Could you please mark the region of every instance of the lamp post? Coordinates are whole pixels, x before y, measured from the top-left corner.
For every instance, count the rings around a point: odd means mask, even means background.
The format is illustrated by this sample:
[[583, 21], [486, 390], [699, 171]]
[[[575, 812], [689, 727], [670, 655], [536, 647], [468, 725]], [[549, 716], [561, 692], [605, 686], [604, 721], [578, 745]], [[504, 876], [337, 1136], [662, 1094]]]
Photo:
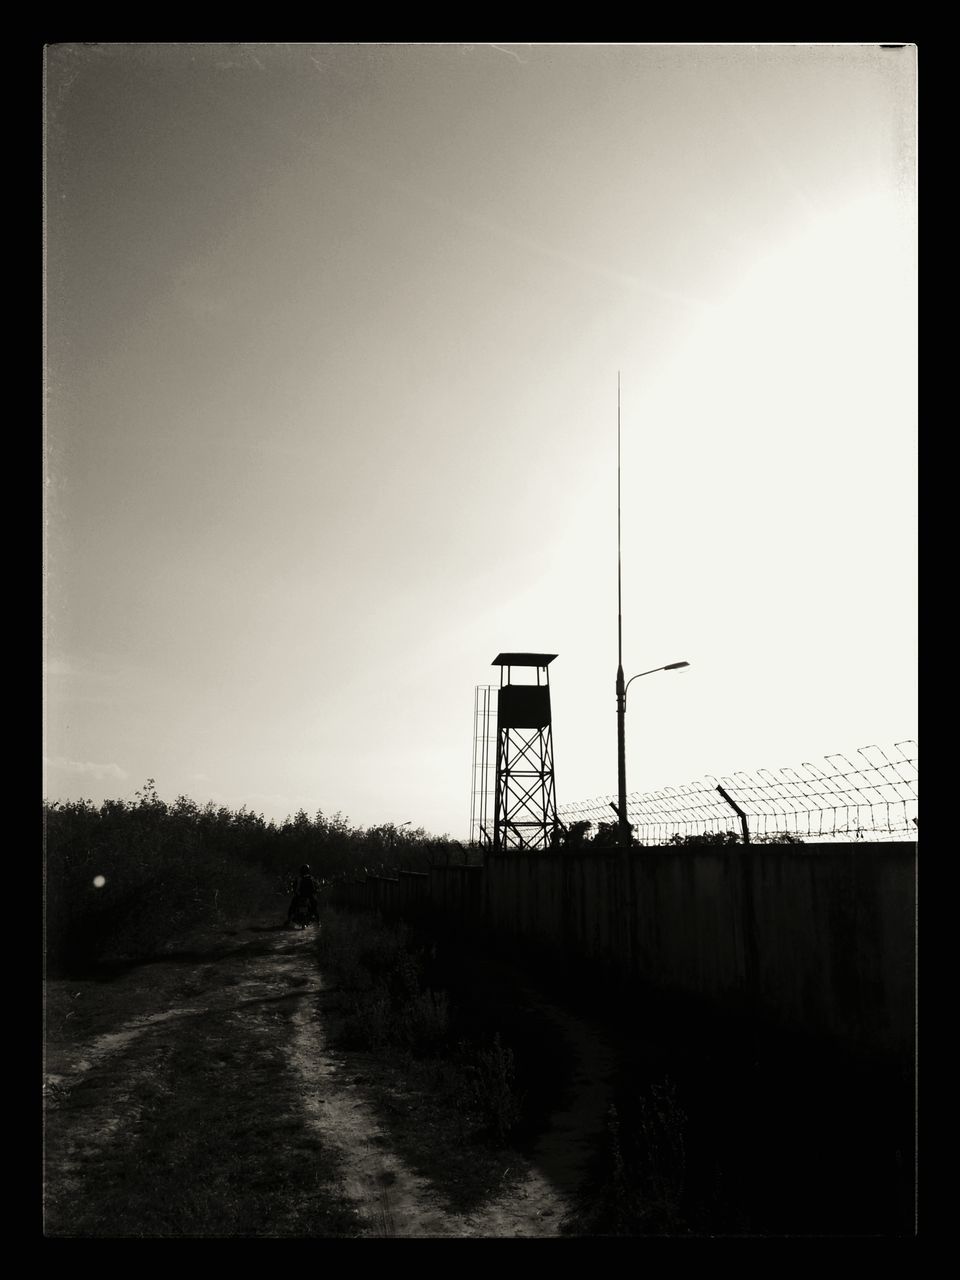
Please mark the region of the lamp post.
[[616, 690], [617, 694], [618, 738], [618, 845], [628, 845], [631, 839], [630, 826], [627, 819], [626, 796], [625, 733], [626, 694], [630, 684], [636, 679], [649, 674], [682, 668], [691, 665], [686, 661], [680, 661], [636, 674], [624, 683], [622, 664], [618, 667]]

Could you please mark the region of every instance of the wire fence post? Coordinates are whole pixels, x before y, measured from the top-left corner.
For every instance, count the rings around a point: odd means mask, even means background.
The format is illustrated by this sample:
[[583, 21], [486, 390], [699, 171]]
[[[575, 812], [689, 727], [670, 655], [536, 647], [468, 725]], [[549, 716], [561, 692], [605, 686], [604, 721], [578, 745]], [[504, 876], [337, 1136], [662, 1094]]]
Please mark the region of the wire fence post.
[[749, 832], [747, 815], [736, 803], [729, 795], [722, 786], [718, 785], [716, 790], [739, 817], [741, 822], [743, 841], [745, 845], [749, 844]]

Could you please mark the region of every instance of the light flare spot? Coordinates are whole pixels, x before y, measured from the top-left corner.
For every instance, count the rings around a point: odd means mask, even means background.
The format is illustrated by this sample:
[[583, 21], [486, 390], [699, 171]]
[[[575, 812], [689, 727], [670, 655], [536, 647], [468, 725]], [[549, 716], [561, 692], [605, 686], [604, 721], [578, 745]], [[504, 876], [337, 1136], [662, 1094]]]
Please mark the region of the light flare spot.
[[99, 889], [104, 887], [106, 882], [105, 878], [102, 874], [98, 874], [93, 879], [93, 884], [95, 888]]

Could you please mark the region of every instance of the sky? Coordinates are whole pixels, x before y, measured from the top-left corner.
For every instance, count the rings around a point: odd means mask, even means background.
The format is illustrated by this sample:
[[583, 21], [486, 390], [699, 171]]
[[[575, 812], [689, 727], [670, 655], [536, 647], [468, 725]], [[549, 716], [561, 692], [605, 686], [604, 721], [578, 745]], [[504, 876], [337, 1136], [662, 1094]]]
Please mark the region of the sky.
[[511, 650], [558, 654], [550, 669], [558, 805], [616, 793], [618, 413], [624, 676], [683, 660], [689, 665], [632, 684], [626, 713], [627, 790], [639, 792], [916, 737], [916, 49], [865, 45], [249, 44], [56, 44], [45, 53], [44, 795], [48, 800], [132, 798], [149, 777], [167, 801], [181, 794], [280, 820], [302, 808], [370, 826], [393, 822], [466, 839], [470, 831], [475, 687], [500, 681], [495, 655]]

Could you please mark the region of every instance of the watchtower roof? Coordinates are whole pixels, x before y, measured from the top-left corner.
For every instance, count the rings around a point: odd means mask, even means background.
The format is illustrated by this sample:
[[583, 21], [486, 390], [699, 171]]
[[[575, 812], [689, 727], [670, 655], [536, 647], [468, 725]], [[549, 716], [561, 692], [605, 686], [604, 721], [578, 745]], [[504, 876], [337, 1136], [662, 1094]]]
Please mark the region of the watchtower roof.
[[526, 667], [545, 667], [558, 656], [554, 654], [528, 653], [499, 653], [490, 665]]

